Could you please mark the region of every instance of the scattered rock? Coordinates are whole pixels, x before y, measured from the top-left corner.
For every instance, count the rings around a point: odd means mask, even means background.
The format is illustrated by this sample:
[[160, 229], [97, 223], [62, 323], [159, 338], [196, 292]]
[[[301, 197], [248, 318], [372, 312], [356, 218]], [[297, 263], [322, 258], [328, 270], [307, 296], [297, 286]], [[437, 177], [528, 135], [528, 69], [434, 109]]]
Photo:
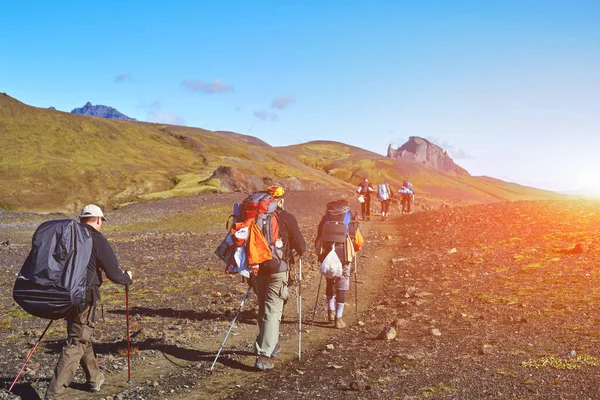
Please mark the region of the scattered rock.
[[397, 318], [399, 319], [395, 319], [392, 323], [392, 326], [396, 328], [400, 328], [405, 327], [409, 324], [409, 321], [407, 319], [401, 318]]
[[576, 350], [571, 350], [563, 354], [564, 357], [575, 357], [577, 354]]
[[397, 332], [395, 328], [390, 326], [388, 326], [384, 328], [384, 329], [377, 337], [377, 339], [382, 340], [392, 340], [396, 338], [397, 334]]
[[457, 251], [457, 249], [455, 248], [453, 248], [449, 250], [448, 253], [451, 254], [456, 253]]
[[436, 336], [440, 336], [442, 335], [439, 329], [435, 328], [432, 328], [431, 331], [432, 335]]
[[579, 243], [577, 243], [570, 252], [573, 254], [578, 254], [583, 253], [585, 252], [585, 248], [583, 244]]

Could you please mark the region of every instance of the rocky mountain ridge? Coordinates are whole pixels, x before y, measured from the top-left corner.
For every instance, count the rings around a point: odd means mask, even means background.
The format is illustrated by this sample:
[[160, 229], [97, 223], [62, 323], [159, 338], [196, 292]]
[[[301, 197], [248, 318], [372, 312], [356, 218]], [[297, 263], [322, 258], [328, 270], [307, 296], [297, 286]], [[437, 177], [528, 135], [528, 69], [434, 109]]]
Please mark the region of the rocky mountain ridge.
[[89, 116], [93, 116], [103, 118], [120, 120], [129, 121], [136, 121], [136, 119], [128, 117], [114, 108], [109, 106], [101, 105], [92, 105], [89, 101], [81, 108], [76, 108], [71, 111], [71, 113], [81, 115]]
[[442, 172], [464, 176], [470, 176], [469, 172], [455, 163], [445, 150], [438, 146], [423, 138], [415, 136], [411, 136], [407, 142], [397, 149], [393, 149], [391, 145], [388, 146], [387, 157], [394, 159], [401, 159], [420, 164], [428, 168]]

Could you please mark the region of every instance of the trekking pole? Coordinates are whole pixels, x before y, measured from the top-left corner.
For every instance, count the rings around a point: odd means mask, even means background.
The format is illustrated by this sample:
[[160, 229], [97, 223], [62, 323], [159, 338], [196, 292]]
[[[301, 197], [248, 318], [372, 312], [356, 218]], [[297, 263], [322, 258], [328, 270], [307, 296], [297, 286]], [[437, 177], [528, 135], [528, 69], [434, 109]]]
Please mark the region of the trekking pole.
[[227, 339], [233, 327], [236, 320], [241, 312], [245, 302], [249, 294], [252, 287], [250, 286], [243, 297], [243, 298], [236, 314], [233, 319], [224, 339], [223, 339], [222, 343], [212, 364], [209, 370], [209, 373], [212, 373], [214, 367], [218, 359]]
[[49, 328], [53, 321], [54, 320], [50, 320], [50, 321], [38, 340], [28, 355], [21, 369], [12, 383], [8, 391], [11, 392], [13, 387], [22, 373], [27, 363], [33, 354], [36, 348], [37, 348], [43, 337]]
[[315, 301], [315, 304], [313, 310], [313, 314], [312, 318], [311, 325], [314, 325], [314, 322], [317, 311], [318, 300], [323, 277], [323, 275], [322, 273], [319, 282], [317, 294]]
[[358, 269], [357, 260], [357, 255], [355, 254], [354, 262], [355, 270], [355, 309], [357, 319], [358, 317], [358, 281], [357, 274], [358, 274], [357, 267]]
[[128, 378], [127, 383], [131, 385], [131, 378], [130, 355], [130, 329], [129, 306], [129, 285], [125, 285], [126, 303], [126, 315], [127, 337], [127, 360], [128, 374]]
[[302, 325], [302, 294], [301, 290], [302, 280], [302, 258], [299, 258], [299, 268], [298, 291], [299, 302], [298, 321], [298, 360], [301, 361], [301, 347]]

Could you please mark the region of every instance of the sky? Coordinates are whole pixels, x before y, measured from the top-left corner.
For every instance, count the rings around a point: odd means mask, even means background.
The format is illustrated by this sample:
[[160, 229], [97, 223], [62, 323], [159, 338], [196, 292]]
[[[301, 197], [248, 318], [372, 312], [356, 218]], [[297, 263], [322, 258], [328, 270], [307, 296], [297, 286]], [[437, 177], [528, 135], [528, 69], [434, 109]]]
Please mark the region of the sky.
[[276, 147], [316, 140], [334, 140], [386, 155], [388, 146], [399, 147], [411, 136], [424, 137], [446, 149], [455, 162], [472, 173], [555, 191], [594, 189], [600, 193], [600, 107], [600, 1], [507, 0], [489, 1], [316, 0], [278, 1], [122, 1], [85, 2], [49, 1], [16, 1], [3, 3], [0, 42], [0, 91], [32, 106], [70, 111], [87, 103], [107, 105], [141, 121], [160, 122], [253, 135]]

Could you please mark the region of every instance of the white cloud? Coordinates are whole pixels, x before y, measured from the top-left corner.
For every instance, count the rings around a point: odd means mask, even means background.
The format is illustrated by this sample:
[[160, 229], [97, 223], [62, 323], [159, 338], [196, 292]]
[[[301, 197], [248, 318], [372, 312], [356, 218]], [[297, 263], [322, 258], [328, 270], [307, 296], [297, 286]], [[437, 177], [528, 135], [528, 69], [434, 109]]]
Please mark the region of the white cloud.
[[210, 82], [206, 82], [198, 80], [184, 80], [182, 83], [183, 86], [190, 91], [195, 92], [199, 92], [207, 94], [225, 93], [233, 91], [233, 87], [227, 84], [221, 79], [214, 79]]
[[437, 145], [443, 149], [447, 151], [451, 158], [455, 160], [463, 159], [472, 159], [472, 157], [462, 149], [456, 148], [450, 144], [436, 137], [427, 137], [426, 139]]
[[295, 99], [293, 97], [289, 96], [282, 96], [276, 98], [272, 100], [272, 108], [282, 110], [286, 108], [290, 105], [294, 103], [295, 103]]
[[264, 110], [257, 110], [252, 114], [256, 117], [265, 121], [274, 121], [278, 118], [276, 113]]
[[169, 112], [158, 110], [148, 112], [148, 122], [163, 123], [174, 125], [185, 125], [185, 121], [180, 117], [173, 113]]
[[133, 80], [133, 78], [130, 74], [126, 73], [123, 73], [119, 74], [114, 77], [114, 81], [117, 83], [119, 83]]

